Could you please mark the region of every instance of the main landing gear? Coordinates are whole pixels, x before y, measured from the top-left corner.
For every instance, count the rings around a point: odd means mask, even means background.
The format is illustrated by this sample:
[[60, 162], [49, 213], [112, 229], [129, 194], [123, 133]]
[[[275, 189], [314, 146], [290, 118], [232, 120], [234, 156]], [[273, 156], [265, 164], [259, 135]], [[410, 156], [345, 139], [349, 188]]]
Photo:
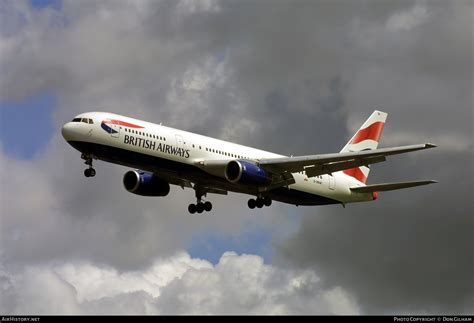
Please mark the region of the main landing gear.
[[261, 198], [261, 197], [256, 198], [258, 199], [249, 199], [248, 203], [248, 207], [253, 210], [256, 206], [257, 208], [261, 208], [264, 206], [269, 206], [272, 204], [272, 200], [270, 198], [266, 197]]
[[188, 209], [189, 213], [192, 214], [197, 213], [201, 213], [205, 211], [208, 212], [212, 210], [212, 203], [208, 201], [204, 202], [202, 202], [202, 196], [206, 195], [206, 192], [202, 190], [199, 186], [195, 185], [194, 188], [196, 196], [197, 202], [196, 204], [189, 204]]
[[196, 213], [201, 213], [204, 211], [208, 212], [212, 210], [212, 203], [208, 201], [204, 202], [198, 202], [195, 204], [189, 204], [188, 209], [189, 213], [192, 214]]
[[85, 160], [85, 164], [89, 166], [90, 167], [84, 170], [84, 175], [87, 177], [94, 177], [96, 174], [96, 172], [92, 165], [93, 161], [93, 159], [91, 155], [82, 154], [81, 157], [81, 158]]

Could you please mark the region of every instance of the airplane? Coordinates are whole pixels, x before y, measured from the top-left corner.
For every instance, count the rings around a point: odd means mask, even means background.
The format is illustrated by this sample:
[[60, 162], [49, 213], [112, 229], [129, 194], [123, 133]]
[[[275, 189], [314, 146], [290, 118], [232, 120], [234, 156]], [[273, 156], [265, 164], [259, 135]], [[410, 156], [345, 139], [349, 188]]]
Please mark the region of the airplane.
[[378, 192], [395, 190], [435, 183], [438, 181], [430, 180], [375, 184], [366, 184], [371, 165], [385, 161], [388, 156], [437, 147], [430, 143], [377, 149], [388, 113], [375, 110], [339, 153], [298, 156], [285, 156], [173, 128], [107, 112], [91, 112], [79, 114], [62, 127], [62, 135], [69, 144], [80, 152], [88, 167], [84, 172], [85, 177], [95, 177], [96, 171], [93, 167], [93, 160], [100, 160], [132, 168], [123, 175], [123, 185], [128, 192], [143, 196], [167, 196], [171, 185], [194, 189], [197, 202], [189, 204], [188, 211], [192, 214], [212, 211], [212, 203], [203, 199], [208, 194], [219, 194], [226, 195], [230, 192], [247, 194], [255, 197], [248, 200], [248, 208], [253, 209], [271, 205], [275, 201], [296, 205], [320, 205], [339, 204], [345, 207], [348, 203], [373, 201], [378, 198]]

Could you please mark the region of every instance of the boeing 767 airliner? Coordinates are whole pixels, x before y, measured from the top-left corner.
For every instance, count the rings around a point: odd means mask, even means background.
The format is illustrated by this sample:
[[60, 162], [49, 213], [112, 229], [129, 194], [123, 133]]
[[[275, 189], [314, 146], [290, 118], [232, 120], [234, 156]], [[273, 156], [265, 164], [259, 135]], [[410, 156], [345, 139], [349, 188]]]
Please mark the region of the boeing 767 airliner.
[[252, 209], [271, 205], [272, 200], [297, 205], [314, 205], [343, 204], [376, 200], [379, 192], [436, 183], [432, 180], [365, 185], [370, 171], [369, 165], [385, 161], [387, 156], [436, 147], [432, 143], [377, 149], [387, 116], [385, 112], [375, 111], [339, 153], [299, 156], [289, 157], [188, 132], [119, 115], [105, 112], [92, 112], [80, 114], [62, 127], [62, 134], [69, 144], [81, 152], [88, 168], [83, 172], [87, 178], [96, 175], [92, 160], [97, 159], [133, 168], [124, 174], [123, 185], [128, 192], [144, 196], [165, 196], [169, 194], [171, 184], [194, 189], [197, 201], [188, 206], [189, 213], [200, 213], [212, 210], [212, 203], [203, 200], [209, 193], [226, 195], [229, 191], [247, 194], [255, 197], [248, 200], [248, 207]]

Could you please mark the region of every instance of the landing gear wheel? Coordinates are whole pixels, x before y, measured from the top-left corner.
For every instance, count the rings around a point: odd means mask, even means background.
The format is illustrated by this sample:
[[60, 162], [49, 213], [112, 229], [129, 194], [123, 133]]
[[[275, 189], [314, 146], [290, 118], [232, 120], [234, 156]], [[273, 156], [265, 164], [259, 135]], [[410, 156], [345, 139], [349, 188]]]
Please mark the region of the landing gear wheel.
[[208, 201], [204, 203], [204, 209], [207, 213], [208, 212], [212, 210], [212, 203]]
[[264, 204], [263, 199], [259, 198], [256, 200], [256, 207], [258, 208], [262, 208]]
[[256, 201], [253, 199], [249, 199], [248, 202], [248, 206], [250, 209], [254, 209], [256, 206]]
[[199, 202], [196, 206], [197, 213], [202, 213], [204, 210], [204, 204], [200, 202], [200, 204]]
[[188, 208], [188, 212], [191, 214], [192, 214], [196, 213], [197, 209], [196, 205], [194, 204], [189, 204]]
[[263, 200], [264, 205], [267, 207], [271, 206], [272, 202], [273, 201], [269, 198], [267, 197], [266, 196]]
[[95, 169], [91, 168], [86, 169], [84, 171], [84, 175], [87, 177], [93, 177], [97, 174], [96, 173]]
[[204, 203], [199, 202], [196, 206], [196, 209], [198, 213], [200, 213], [204, 212]]

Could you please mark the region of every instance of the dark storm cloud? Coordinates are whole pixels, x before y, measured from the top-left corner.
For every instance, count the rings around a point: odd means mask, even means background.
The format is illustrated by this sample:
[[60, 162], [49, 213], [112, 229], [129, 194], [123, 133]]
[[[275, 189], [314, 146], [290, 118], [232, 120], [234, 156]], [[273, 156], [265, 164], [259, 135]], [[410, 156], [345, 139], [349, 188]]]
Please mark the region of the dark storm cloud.
[[304, 266], [314, 267], [328, 285], [344, 285], [357, 298], [365, 313], [419, 312], [440, 313], [472, 313], [473, 291], [473, 240], [472, 199], [473, 193], [472, 174], [466, 165], [471, 163], [472, 155], [469, 151], [453, 155], [431, 152], [429, 156], [407, 161], [399, 159], [400, 163], [394, 161], [382, 171], [395, 173], [399, 179], [420, 178], [437, 178], [441, 183], [423, 189], [381, 193], [378, 201], [368, 206], [351, 205], [344, 209], [320, 209], [316, 211], [307, 211], [299, 232], [284, 245], [280, 246], [280, 250], [285, 257]]
[[323, 208], [308, 210], [299, 232], [278, 248], [287, 261], [316, 269], [328, 285], [343, 285], [353, 293], [365, 313], [424, 313], [471, 313], [474, 299], [473, 233], [474, 225], [472, 215], [473, 204], [472, 133], [473, 108], [472, 41], [472, 3], [458, 1], [449, 5], [439, 2], [419, 2], [425, 9], [411, 10], [427, 23], [416, 26], [418, 22], [400, 12], [389, 18], [386, 25], [400, 32], [373, 28], [373, 44], [359, 36], [361, 43], [357, 51], [366, 52], [369, 56], [361, 60], [361, 69], [355, 69], [355, 76], [349, 87], [346, 99], [357, 110], [364, 106], [383, 104], [381, 109], [390, 112], [382, 140], [391, 144], [403, 144], [427, 141], [439, 141], [440, 147], [432, 151], [389, 159], [386, 164], [374, 166], [369, 183], [428, 178], [438, 179], [440, 184], [424, 188], [380, 194], [380, 200], [371, 205], [350, 205], [347, 209]]

